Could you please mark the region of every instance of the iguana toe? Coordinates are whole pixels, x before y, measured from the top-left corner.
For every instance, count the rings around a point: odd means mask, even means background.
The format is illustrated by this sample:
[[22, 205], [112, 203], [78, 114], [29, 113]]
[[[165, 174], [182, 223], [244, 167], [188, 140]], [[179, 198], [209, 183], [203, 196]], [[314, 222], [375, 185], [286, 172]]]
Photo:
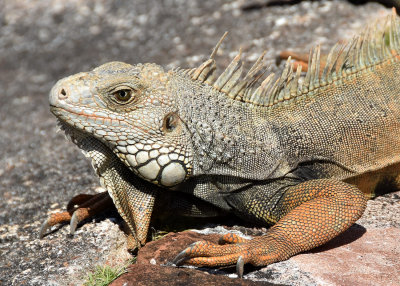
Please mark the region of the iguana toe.
[[244, 260], [242, 256], [239, 256], [238, 260], [236, 264], [236, 271], [239, 278], [242, 278], [243, 277], [244, 267]]
[[[240, 257], [245, 264], [245, 258], [249, 256], [249, 251], [246, 243], [220, 245], [205, 241], [200, 241], [195, 243], [194, 243], [180, 253], [178, 255], [173, 261], [175, 265], [179, 266], [183, 264], [188, 264], [198, 266], [208, 266], [206, 267], [224, 266], [236, 264]], [[241, 262], [239, 264], [239, 270], [240, 266]]]
[[190, 258], [190, 255], [192, 251], [192, 247], [193, 247], [199, 242], [194, 242], [196, 243], [193, 243], [188, 247], [182, 251], [173, 259], [172, 263], [177, 266], [181, 266], [186, 260]]
[[113, 205], [112, 201], [107, 192], [102, 192], [102, 193], [91, 195], [86, 194], [82, 194], [78, 195], [71, 199], [67, 207], [67, 211], [56, 213], [51, 214], [48, 218], [42, 225], [39, 233], [39, 237], [43, 238], [48, 230], [53, 226], [62, 223], [70, 223], [70, 232], [72, 235], [74, 234], [78, 224], [82, 221], [99, 213], [112, 206]]
[[42, 239], [46, 233], [50, 226], [48, 224], [48, 220], [46, 220], [41, 226], [39, 233], [39, 238]]
[[80, 208], [75, 211], [74, 212], [71, 218], [70, 223], [70, 234], [73, 235], [74, 235], [77, 227], [80, 222], [89, 217], [89, 213], [87, 208]]
[[42, 225], [39, 232], [39, 238], [43, 238], [46, 234], [49, 229], [53, 226], [61, 223], [65, 223], [69, 221], [71, 217], [71, 216], [69, 212], [63, 212], [59, 213], [54, 213], [50, 215]]
[[246, 239], [236, 234], [232, 233], [228, 233], [222, 236], [221, 236], [218, 242], [218, 244], [222, 245], [225, 244], [235, 244], [245, 242], [249, 240], [247, 239]]

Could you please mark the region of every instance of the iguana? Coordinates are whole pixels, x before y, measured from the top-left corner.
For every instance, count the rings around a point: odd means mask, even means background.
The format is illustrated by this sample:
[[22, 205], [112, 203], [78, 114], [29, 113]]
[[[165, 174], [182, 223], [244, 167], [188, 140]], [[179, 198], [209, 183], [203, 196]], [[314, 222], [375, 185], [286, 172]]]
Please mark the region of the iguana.
[[[334, 46], [328, 56], [325, 67], [320, 67], [320, 47], [311, 49], [307, 74], [302, 76], [300, 65], [294, 73], [289, 59], [281, 75], [265, 74], [262, 55], [246, 75], [242, 77], [241, 51], [221, 74], [217, 77], [215, 57], [222, 40], [218, 44], [207, 61], [193, 69], [175, 69], [167, 71], [155, 64], [130, 65], [122, 62], [107, 63], [89, 72], [84, 72], [62, 79], [52, 88], [49, 98], [52, 112], [67, 135], [91, 160], [101, 184], [111, 197], [117, 209], [129, 227], [135, 247], [145, 244], [151, 217], [173, 214], [208, 217], [232, 213], [251, 222], [272, 226], [264, 235], [249, 240], [230, 234], [222, 237], [220, 246], [204, 241], [193, 244], [179, 254], [173, 262], [178, 266], [184, 263], [210, 267], [235, 264], [241, 277], [245, 263], [261, 266], [280, 261], [323, 244], [349, 228], [363, 214], [368, 199], [383, 189], [400, 185], [400, 22], [394, 13], [381, 30], [373, 26], [347, 44]], [[103, 193], [92, 197], [82, 195], [74, 198], [70, 205], [78, 204], [79, 208], [69, 208], [69, 212], [51, 215], [42, 227], [41, 236], [51, 226], [59, 222], [71, 220], [72, 232], [79, 221], [106, 206], [111, 200]]]
[[[258, 9], [272, 6], [293, 5], [297, 4], [303, 0], [256, 0], [254, 1], [245, 1], [241, 7], [242, 10], [246, 11]], [[366, 0], [349, 0], [349, 2], [351, 2], [355, 4], [364, 4], [367, 2], [375, 2], [380, 3], [385, 6], [390, 8], [391, 7], [395, 7], [399, 12], [400, 6], [400, 0], [370, 0], [372, 1]]]

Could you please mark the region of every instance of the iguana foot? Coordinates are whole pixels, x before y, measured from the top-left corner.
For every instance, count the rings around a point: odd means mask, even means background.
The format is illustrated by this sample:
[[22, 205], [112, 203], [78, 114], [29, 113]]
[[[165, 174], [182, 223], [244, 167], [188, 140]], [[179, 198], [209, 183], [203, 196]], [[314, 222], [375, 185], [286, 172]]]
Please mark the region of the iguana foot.
[[280, 204], [275, 207], [282, 215], [278, 222], [262, 236], [257, 236], [250, 240], [244, 239], [232, 234], [223, 236], [219, 241], [231, 244], [220, 245], [205, 241], [196, 242], [178, 254], [173, 263], [178, 266], [184, 263], [198, 266], [215, 267], [236, 264], [238, 276], [242, 277], [244, 264], [249, 263], [255, 266], [266, 266], [272, 263], [285, 260], [296, 254], [313, 248], [323, 244], [347, 229], [361, 216], [366, 206], [367, 199], [362, 192], [353, 186], [340, 181], [321, 179], [323, 180], [310, 180], [288, 188], [282, 196]]
[[[174, 259], [173, 263], [178, 266], [184, 264], [188, 264], [196, 266], [214, 267], [223, 266], [227, 266], [236, 264], [236, 270], [239, 277], [243, 277], [244, 264], [249, 263], [255, 266], [261, 266], [266, 265], [289, 258], [291, 252], [287, 249], [283, 249], [285, 244], [282, 244], [279, 238], [275, 238], [273, 233], [254, 238], [250, 240], [239, 238], [237, 243], [223, 245], [219, 245], [206, 241], [201, 241], [194, 243], [184, 250]], [[220, 241], [226, 239], [222, 237]]]
[[[240, 252], [241, 248], [235, 247], [239, 244], [242, 244], [252, 240], [246, 239], [237, 235], [232, 233], [228, 233], [220, 237], [218, 244], [216, 244], [206, 241], [200, 241], [192, 244], [187, 248], [178, 254], [178, 256], [174, 259], [173, 263], [178, 266], [183, 264], [184, 262], [196, 265], [194, 260], [194, 263], [190, 263], [189, 259], [199, 256], [222, 256], [226, 253], [230, 251], [233, 253]], [[223, 264], [219, 265], [215, 264], [209, 266], [218, 266], [229, 265], [233, 263], [230, 260], [226, 262], [228, 264]], [[206, 266], [203, 262], [200, 266]], [[233, 259], [234, 264], [237, 260]], [[216, 260], [213, 261], [216, 262]]]
[[89, 194], [80, 194], [76, 196], [71, 199], [67, 206], [67, 211], [64, 212], [51, 214], [46, 221], [42, 224], [39, 235], [40, 239], [44, 237], [48, 229], [53, 226], [62, 223], [70, 222], [70, 232], [72, 235], [74, 234], [78, 224], [82, 221], [99, 213], [112, 206], [113, 204], [112, 200], [106, 191], [93, 195]]

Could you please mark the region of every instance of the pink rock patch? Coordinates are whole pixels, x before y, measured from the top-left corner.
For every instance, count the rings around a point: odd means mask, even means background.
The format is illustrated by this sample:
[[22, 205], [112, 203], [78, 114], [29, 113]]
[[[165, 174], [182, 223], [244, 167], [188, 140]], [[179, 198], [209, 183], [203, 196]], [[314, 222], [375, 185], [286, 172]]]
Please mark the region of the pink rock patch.
[[327, 244], [309, 253], [301, 254], [290, 259], [295, 262], [301, 270], [310, 273], [315, 280], [322, 285], [400, 285], [400, 229], [396, 228], [370, 228], [360, 237], [349, 243], [336, 247], [345, 240], [351, 238], [348, 236], [354, 235], [354, 231], [349, 231], [338, 237]]

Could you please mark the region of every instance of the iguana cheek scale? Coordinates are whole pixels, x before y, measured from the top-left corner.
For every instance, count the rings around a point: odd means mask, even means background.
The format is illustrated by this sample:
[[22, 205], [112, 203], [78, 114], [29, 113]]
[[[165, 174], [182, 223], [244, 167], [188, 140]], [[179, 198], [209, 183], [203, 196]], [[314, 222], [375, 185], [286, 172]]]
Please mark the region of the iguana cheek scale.
[[[307, 74], [303, 77], [300, 66], [294, 71], [289, 59], [280, 76], [263, 74], [263, 54], [243, 77], [242, 72], [241, 50], [221, 75], [216, 75], [215, 56], [222, 40], [217, 45], [209, 59], [197, 68], [166, 71], [156, 64], [131, 65], [118, 62], [107, 63], [89, 72], [79, 74], [60, 80], [53, 88], [50, 94], [51, 111], [57, 116], [64, 131], [91, 159], [102, 186], [107, 190], [121, 215], [128, 225], [136, 248], [145, 243], [151, 217], [167, 213], [201, 216], [213, 216], [223, 213], [234, 213], [242, 218], [272, 226], [265, 235], [248, 240], [231, 235], [222, 237], [222, 245], [200, 242], [193, 244], [179, 254], [173, 262], [178, 265], [184, 263], [209, 266], [237, 264], [238, 273], [242, 276], [244, 264], [267, 265], [323, 244], [347, 229], [361, 216], [366, 206], [366, 200], [380, 190], [381, 182], [392, 182], [392, 186], [398, 187], [400, 155], [400, 58], [400, 22], [393, 14], [380, 31], [373, 26], [347, 44], [334, 46], [322, 66], [319, 46], [310, 52]], [[58, 221], [53, 215], [46, 223], [42, 232]], [[378, 179], [368, 181], [369, 174]]]

